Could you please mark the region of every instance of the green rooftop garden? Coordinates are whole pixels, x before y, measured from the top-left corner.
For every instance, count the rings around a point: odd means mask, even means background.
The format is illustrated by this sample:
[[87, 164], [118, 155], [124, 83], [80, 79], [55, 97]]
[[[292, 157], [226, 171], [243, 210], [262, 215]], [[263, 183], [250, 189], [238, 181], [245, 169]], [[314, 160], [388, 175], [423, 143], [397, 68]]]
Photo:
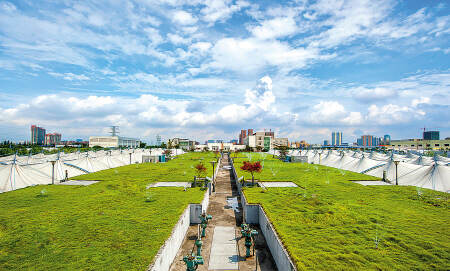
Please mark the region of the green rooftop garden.
[[[0, 204], [2, 208], [0, 215], [0, 270], [145, 270], [169, 236], [178, 219], [189, 203], [201, 203], [205, 191], [193, 187], [184, 192], [182, 188], [156, 188], [146, 189], [147, 184], [157, 181], [191, 181], [195, 171], [194, 167], [200, 160], [209, 161], [214, 159], [214, 153], [187, 153], [167, 163], [153, 164], [136, 164], [85, 175], [75, 178], [83, 180], [101, 180], [101, 182], [88, 186], [41, 185], [0, 194]], [[205, 162], [205, 166], [212, 172], [209, 164]]]
[[250, 204], [261, 204], [299, 270], [450, 270], [450, 234], [448, 230], [450, 223], [449, 200], [448, 194], [440, 192], [408, 186], [362, 186], [348, 180], [377, 180], [374, 177], [319, 165], [296, 163], [284, 163], [266, 154], [253, 153], [249, 154], [241, 153], [234, 159], [238, 175], [251, 180], [251, 175], [239, 169], [243, 161], [260, 161], [263, 166], [262, 172], [254, 176], [262, 181], [291, 181], [300, 186], [296, 188], [244, 188], [244, 194]]

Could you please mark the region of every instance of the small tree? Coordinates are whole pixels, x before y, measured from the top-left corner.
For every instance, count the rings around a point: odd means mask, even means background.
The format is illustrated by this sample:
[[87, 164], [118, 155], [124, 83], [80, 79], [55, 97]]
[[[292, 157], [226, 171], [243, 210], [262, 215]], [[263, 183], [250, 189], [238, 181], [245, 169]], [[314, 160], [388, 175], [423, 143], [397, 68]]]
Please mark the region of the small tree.
[[207, 168], [202, 164], [204, 163], [200, 163], [195, 166], [196, 171], [196, 175], [201, 178], [205, 176], [206, 176], [206, 174]]
[[279, 155], [282, 160], [285, 160], [288, 153], [288, 147], [284, 146], [280, 146], [276, 148], [279, 152]]
[[241, 165], [241, 169], [245, 171], [250, 173], [252, 177], [252, 187], [254, 184], [254, 173], [260, 173], [262, 169], [262, 167], [259, 161], [253, 162], [253, 163], [248, 161], [244, 161], [244, 163], [242, 167]]
[[164, 150], [163, 154], [167, 156], [168, 157], [170, 157], [172, 153], [172, 150], [171, 149], [167, 149], [165, 150]]
[[[200, 163], [195, 166], [196, 172], [197, 177], [202, 178], [204, 178], [206, 175], [207, 168], [202, 164], [204, 163]], [[194, 187], [196, 186], [195, 177], [194, 178]], [[205, 178], [205, 187], [207, 186], [207, 182]]]

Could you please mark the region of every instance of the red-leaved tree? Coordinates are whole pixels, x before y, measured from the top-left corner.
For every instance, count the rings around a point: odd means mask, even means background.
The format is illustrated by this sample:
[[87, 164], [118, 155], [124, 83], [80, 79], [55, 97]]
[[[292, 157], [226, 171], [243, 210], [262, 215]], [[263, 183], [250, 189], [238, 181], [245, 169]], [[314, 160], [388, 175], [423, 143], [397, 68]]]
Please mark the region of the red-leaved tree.
[[171, 149], [167, 149], [163, 151], [163, 155], [164, 154], [167, 156], [171, 156], [172, 154], [172, 150]]
[[202, 177], [206, 174], [207, 168], [201, 163], [200, 163], [195, 166], [195, 167], [197, 174], [197, 176], [201, 178]]
[[242, 162], [244, 163], [242, 167], [241, 165], [241, 169], [245, 171], [250, 173], [252, 177], [252, 185], [254, 185], [254, 173], [258, 173], [261, 172], [262, 168], [262, 167], [259, 161], [253, 162], [254, 163], [247, 161]]

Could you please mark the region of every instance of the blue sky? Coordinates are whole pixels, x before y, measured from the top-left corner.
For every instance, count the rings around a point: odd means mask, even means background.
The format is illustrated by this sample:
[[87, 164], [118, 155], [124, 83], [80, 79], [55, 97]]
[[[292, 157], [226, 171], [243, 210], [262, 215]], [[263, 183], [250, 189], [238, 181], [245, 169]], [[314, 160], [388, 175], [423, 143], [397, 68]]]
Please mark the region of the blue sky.
[[29, 138], [29, 125], [42, 124], [49, 132], [60, 131], [65, 139], [86, 138], [91, 135], [106, 135], [108, 125], [119, 125], [124, 136], [138, 137], [148, 142], [154, 141], [157, 133], [166, 139], [172, 137], [189, 137], [199, 140], [236, 138], [241, 128], [274, 129], [278, 136], [318, 143], [330, 138], [331, 130], [343, 131], [344, 141], [352, 143], [362, 134], [383, 135], [387, 133], [394, 139], [420, 137], [420, 128], [439, 129], [442, 137], [450, 137], [450, 4], [444, 1], [368, 1], [363, 0], [295, 1], [194, 0], [98, 1], [0, 1], [0, 139], [25, 140]]

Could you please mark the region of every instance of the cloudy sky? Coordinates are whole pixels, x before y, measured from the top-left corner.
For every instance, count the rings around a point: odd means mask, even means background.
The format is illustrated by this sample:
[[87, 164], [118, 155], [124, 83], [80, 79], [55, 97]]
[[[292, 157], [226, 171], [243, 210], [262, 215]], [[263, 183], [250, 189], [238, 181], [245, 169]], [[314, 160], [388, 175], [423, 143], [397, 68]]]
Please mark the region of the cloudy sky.
[[24, 1], [0, 1], [0, 139], [27, 140], [30, 136], [29, 125], [36, 124], [44, 126], [50, 132], [57, 131], [63, 133], [63, 139], [87, 138], [91, 135], [106, 135], [108, 125], [119, 125], [123, 136], [138, 137], [150, 143], [158, 133], [165, 139], [172, 137], [188, 137], [199, 140], [236, 138], [241, 128], [274, 129], [278, 135], [294, 140], [304, 139], [314, 143], [329, 139], [332, 130], [344, 131], [344, 142], [353, 142], [362, 134], [391, 135], [393, 139], [419, 137], [422, 127], [441, 130], [441, 137], [450, 137], [450, 3], [445, 1], [333, 0], [324, 1], [166, 0], [106, 1]]

